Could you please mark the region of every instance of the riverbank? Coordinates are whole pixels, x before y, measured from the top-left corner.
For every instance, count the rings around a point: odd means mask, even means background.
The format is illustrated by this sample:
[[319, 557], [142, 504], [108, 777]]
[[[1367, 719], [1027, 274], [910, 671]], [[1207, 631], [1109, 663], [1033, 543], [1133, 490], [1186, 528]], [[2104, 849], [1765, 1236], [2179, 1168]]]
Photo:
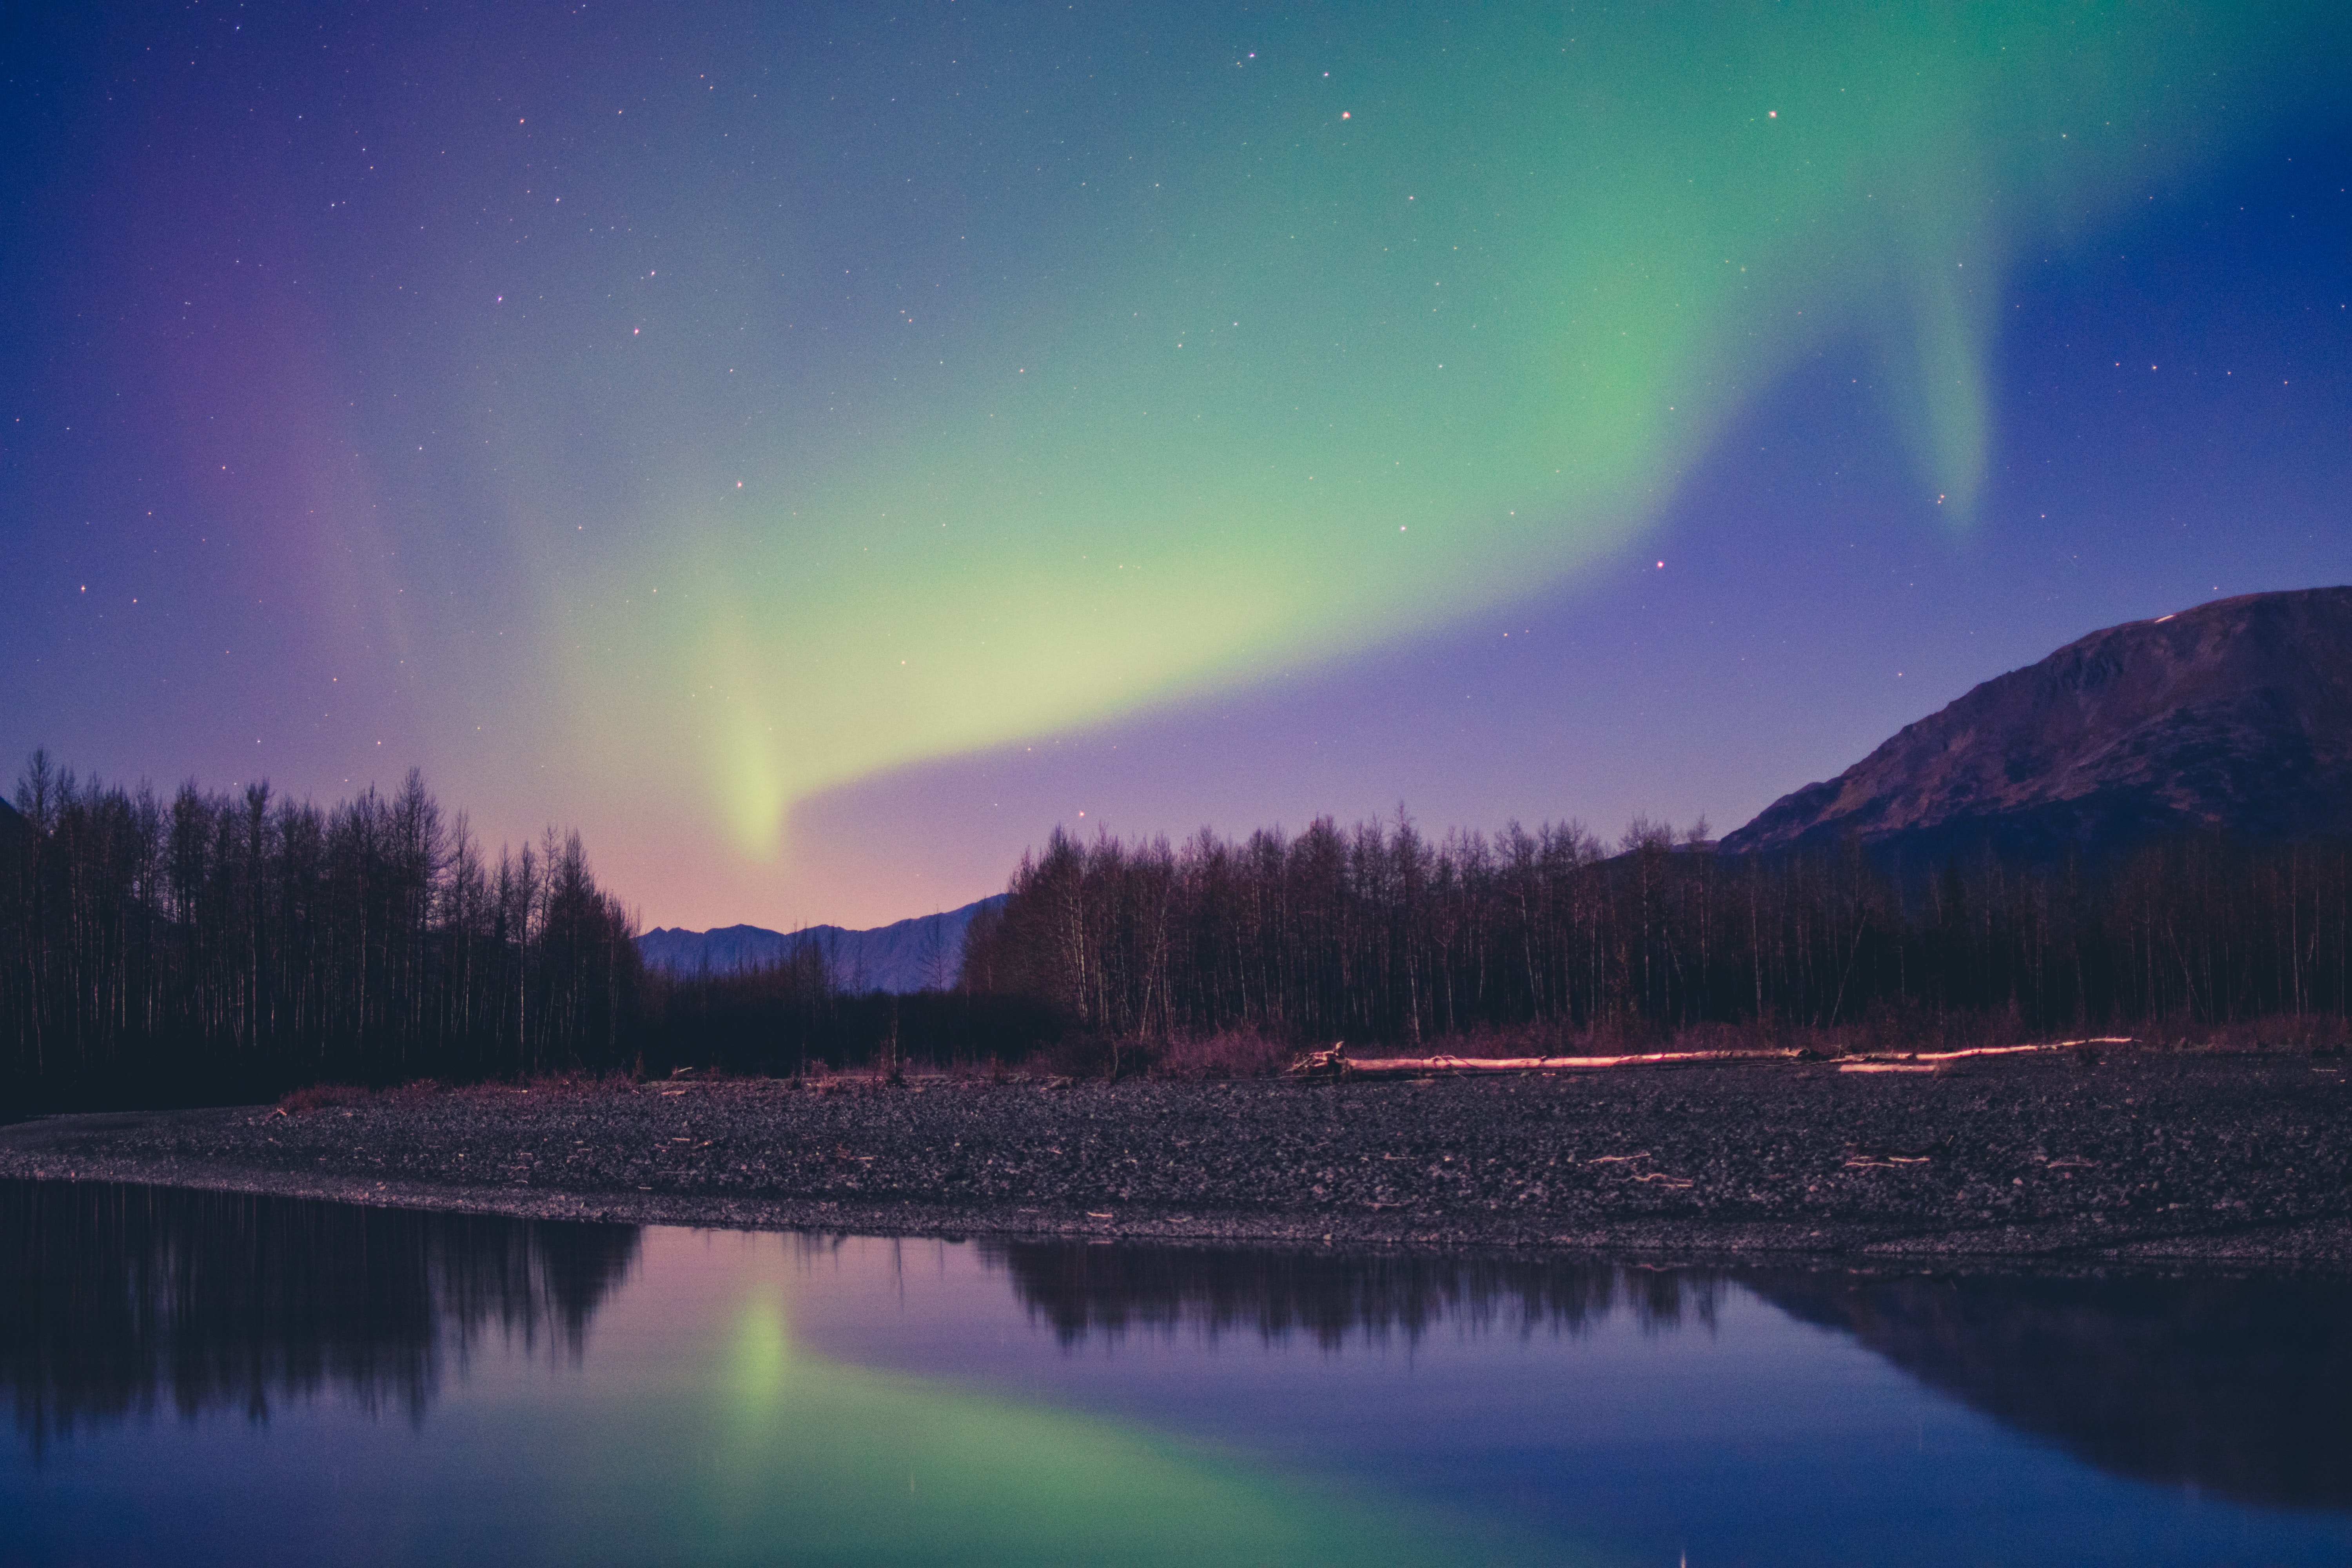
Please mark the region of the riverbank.
[[865, 1233], [1526, 1247], [1635, 1256], [2223, 1265], [2352, 1271], [2352, 1094], [2342, 1055], [2121, 1052], [1963, 1059], [1921, 1074], [1842, 1074], [1832, 1063], [1733, 1062], [1486, 1078], [1327, 1084], [919, 1080], [905, 1086], [738, 1080], [404, 1092], [291, 1113], [269, 1108], [50, 1118], [0, 1129], [0, 1176], [139, 1182], [525, 1216]]

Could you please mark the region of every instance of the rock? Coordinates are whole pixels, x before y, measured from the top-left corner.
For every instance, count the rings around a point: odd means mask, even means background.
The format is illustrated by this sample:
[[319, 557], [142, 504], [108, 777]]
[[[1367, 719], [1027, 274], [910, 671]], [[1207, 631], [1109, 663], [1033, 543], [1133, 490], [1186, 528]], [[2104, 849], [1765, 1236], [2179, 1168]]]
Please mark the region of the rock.
[[1969, 1059], [1928, 1075], [1851, 1075], [1796, 1062], [1402, 1083], [1068, 1083], [1048, 1095], [1034, 1084], [945, 1080], [826, 1096], [767, 1080], [725, 1080], [563, 1094], [474, 1089], [278, 1117], [266, 1108], [47, 1120], [0, 1130], [0, 1175], [149, 1181], [534, 1215], [594, 1212], [643, 1221], [899, 1234], [1079, 1234], [1178, 1238], [1437, 1242], [1696, 1255], [1779, 1252], [1882, 1257], [2228, 1259], [2347, 1267], [2352, 1147], [2336, 1134], [2352, 1105], [2343, 1070], [2284, 1050], [2254, 1058], [2116, 1050], [2095, 1066], [2069, 1054]]

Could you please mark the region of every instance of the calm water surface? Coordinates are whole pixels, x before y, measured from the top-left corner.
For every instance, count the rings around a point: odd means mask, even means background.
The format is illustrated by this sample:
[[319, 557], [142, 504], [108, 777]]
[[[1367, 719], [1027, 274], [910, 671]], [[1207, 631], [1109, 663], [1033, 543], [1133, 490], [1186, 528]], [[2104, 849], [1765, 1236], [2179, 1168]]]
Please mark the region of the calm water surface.
[[2332, 1282], [1894, 1279], [1337, 1253], [891, 1240], [512, 1222], [112, 1185], [0, 1183], [0, 1371], [15, 1426], [0, 1475], [0, 1562], [971, 1563], [2338, 1563], [2352, 1562], [2352, 1289]]

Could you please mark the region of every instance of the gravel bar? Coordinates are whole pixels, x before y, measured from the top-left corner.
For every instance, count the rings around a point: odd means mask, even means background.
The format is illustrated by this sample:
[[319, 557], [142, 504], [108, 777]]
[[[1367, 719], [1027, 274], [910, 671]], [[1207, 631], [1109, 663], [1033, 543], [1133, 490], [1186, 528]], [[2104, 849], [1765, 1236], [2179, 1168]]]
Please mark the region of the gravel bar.
[[2342, 1055], [2118, 1053], [1972, 1058], [1921, 1073], [1844, 1074], [1833, 1063], [1755, 1062], [1336, 1084], [917, 1080], [903, 1086], [742, 1080], [403, 1092], [292, 1115], [268, 1108], [54, 1117], [0, 1129], [0, 1176], [142, 1182], [518, 1215], [896, 1235], [983, 1235], [1515, 1247], [1693, 1258], [1801, 1255], [1882, 1264], [1927, 1259], [2158, 1264], [2352, 1272], [2352, 1095]]

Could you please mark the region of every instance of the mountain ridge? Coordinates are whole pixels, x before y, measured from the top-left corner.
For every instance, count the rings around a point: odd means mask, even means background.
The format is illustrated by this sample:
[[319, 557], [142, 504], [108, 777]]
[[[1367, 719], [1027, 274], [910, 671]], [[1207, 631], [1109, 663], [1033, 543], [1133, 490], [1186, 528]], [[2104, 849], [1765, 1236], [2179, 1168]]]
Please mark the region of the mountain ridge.
[[899, 993], [951, 988], [960, 968], [965, 934], [973, 916], [1004, 901], [1000, 893], [955, 909], [857, 931], [826, 923], [786, 933], [743, 923], [698, 932], [678, 928], [657, 928], [637, 937], [638, 948], [647, 966], [678, 977], [727, 974], [777, 963], [814, 946], [823, 956], [833, 984], [843, 991]]
[[1982, 847], [2031, 858], [2114, 853], [2156, 838], [2212, 829], [2262, 841], [2352, 834], [2352, 586], [2245, 595], [2089, 633], [2035, 663], [1985, 681], [1946, 707], [1906, 726], [1843, 773], [1789, 793], [1720, 842], [1727, 853], [1790, 849], [1853, 837], [1867, 848], [1906, 847], [1944, 854]]

